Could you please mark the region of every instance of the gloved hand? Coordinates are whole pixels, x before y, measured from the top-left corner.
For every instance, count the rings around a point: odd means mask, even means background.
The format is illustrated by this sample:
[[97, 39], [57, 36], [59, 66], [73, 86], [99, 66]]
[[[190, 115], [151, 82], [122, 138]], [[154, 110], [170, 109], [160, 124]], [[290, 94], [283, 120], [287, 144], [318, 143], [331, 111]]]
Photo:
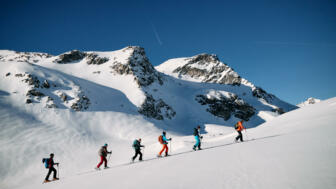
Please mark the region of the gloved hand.
[[203, 139], [203, 136], [200, 136], [201, 139]]
[[169, 140], [172, 140], [172, 138], [169, 138]]

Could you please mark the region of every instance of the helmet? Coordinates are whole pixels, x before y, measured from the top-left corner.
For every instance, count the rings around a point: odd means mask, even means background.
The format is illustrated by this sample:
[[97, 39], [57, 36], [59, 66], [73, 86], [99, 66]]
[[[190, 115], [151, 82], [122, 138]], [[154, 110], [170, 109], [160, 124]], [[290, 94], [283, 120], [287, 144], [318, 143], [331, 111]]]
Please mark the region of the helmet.
[[197, 127], [197, 128], [201, 128], [199, 124]]
[[166, 135], [166, 132], [164, 130], [162, 134], [165, 135]]
[[54, 156], [53, 152], [52, 154], [51, 152], [50, 156]]
[[105, 142], [104, 147], [107, 147], [109, 145], [106, 143]]

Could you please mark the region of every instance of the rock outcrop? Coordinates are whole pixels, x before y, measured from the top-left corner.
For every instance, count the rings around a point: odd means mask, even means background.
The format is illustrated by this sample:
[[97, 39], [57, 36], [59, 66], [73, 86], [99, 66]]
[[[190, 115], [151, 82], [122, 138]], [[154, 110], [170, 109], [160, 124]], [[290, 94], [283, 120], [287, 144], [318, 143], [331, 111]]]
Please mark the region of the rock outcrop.
[[236, 85], [241, 85], [241, 77], [228, 66], [220, 61], [216, 55], [201, 54], [191, 58], [187, 60], [188, 62], [182, 66], [175, 69], [173, 72], [179, 74], [179, 77], [186, 76], [199, 80], [202, 82], [215, 83], [221, 84]]
[[272, 101], [275, 97], [274, 95], [270, 94], [269, 94], [261, 88], [259, 87], [255, 87], [252, 91], [252, 95], [258, 98], [264, 99], [266, 102], [271, 103]]
[[86, 53], [82, 52], [78, 50], [73, 50], [70, 52], [59, 55], [59, 57], [55, 60], [53, 61], [56, 63], [63, 64], [70, 63], [76, 61], [82, 60], [84, 57], [85, 59]]
[[216, 91], [212, 91], [212, 94], [210, 93], [206, 95], [197, 95], [195, 99], [196, 101], [202, 105], [207, 105], [208, 107], [206, 110], [215, 116], [223, 118], [225, 121], [231, 118], [232, 115], [236, 117], [237, 118], [247, 121], [255, 114], [255, 109], [247, 103], [245, 102], [236, 95], [232, 93], [228, 93], [224, 94]]
[[153, 118], [159, 120], [163, 120], [164, 118], [171, 119], [176, 115], [176, 113], [173, 109], [172, 107], [165, 103], [162, 99], [157, 99], [159, 100], [154, 99], [152, 95], [146, 94], [146, 98], [144, 103], [141, 106], [138, 111], [140, 113], [146, 116], [146, 117]]
[[124, 51], [132, 51], [131, 54], [126, 63], [116, 62], [111, 66], [111, 69], [116, 73], [121, 74], [119, 75], [128, 74], [126, 75], [132, 74], [134, 77], [134, 79], [140, 87], [145, 87], [150, 85], [154, 82], [157, 81], [161, 86], [163, 83], [162, 78], [159, 72], [157, 72], [150, 62], [145, 53], [144, 49], [141, 47], [132, 46], [124, 49]]

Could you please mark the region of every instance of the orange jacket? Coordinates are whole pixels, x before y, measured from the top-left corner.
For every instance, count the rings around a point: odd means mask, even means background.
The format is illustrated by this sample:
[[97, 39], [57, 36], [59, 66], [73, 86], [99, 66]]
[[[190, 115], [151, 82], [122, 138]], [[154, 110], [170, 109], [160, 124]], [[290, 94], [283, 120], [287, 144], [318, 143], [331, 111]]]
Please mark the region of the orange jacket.
[[245, 126], [243, 126], [241, 121], [238, 121], [237, 125], [238, 123], [238, 125], [237, 131], [241, 131], [246, 128], [243, 127]]

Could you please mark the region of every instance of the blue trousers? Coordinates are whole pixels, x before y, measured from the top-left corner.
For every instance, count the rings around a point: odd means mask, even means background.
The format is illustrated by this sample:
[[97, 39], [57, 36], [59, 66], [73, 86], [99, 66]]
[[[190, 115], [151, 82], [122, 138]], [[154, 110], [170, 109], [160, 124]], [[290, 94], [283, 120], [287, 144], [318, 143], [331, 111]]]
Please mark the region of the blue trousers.
[[196, 147], [200, 148], [201, 144], [199, 136], [195, 136], [196, 144], [194, 145], [195, 149]]

